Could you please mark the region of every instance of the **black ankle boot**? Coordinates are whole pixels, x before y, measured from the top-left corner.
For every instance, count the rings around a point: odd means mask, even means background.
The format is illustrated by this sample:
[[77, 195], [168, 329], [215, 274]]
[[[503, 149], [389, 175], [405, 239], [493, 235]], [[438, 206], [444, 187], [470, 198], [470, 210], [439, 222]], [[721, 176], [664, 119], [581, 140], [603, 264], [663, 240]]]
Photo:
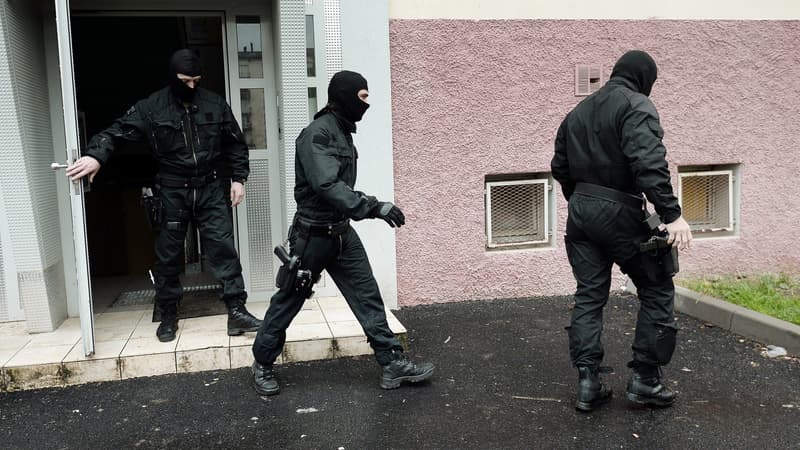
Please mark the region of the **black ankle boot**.
[[[602, 383], [600, 376], [601, 369], [596, 366], [578, 366], [579, 376], [579, 385], [577, 399], [575, 407], [579, 411], [584, 412], [588, 412], [592, 411], [604, 403], [608, 402], [612, 396], [612, 390]], [[602, 370], [605, 372], [611, 370]]]
[[156, 335], [160, 342], [169, 342], [175, 339], [178, 327], [177, 312], [177, 307], [176, 303], [171, 305], [167, 305], [160, 307], [161, 311], [161, 322], [156, 332]]
[[400, 352], [395, 351], [391, 362], [383, 366], [382, 376], [380, 384], [380, 387], [384, 389], [394, 389], [399, 388], [402, 382], [409, 382], [416, 383], [427, 379], [431, 377], [434, 370], [434, 365], [430, 363], [425, 363], [415, 364]]
[[253, 386], [257, 393], [261, 395], [274, 395], [280, 393], [280, 387], [275, 377], [272, 365], [263, 365], [257, 362], [254, 362], [251, 368], [253, 376]]
[[261, 325], [262, 321], [250, 314], [242, 303], [227, 304], [228, 310], [227, 333], [230, 336], [240, 335], [246, 332], [253, 332], [257, 331]]
[[661, 382], [661, 372], [660, 367], [656, 366], [642, 365], [634, 365], [634, 371], [627, 385], [627, 399], [636, 403], [660, 407], [669, 407], [674, 403], [676, 396], [675, 392]]

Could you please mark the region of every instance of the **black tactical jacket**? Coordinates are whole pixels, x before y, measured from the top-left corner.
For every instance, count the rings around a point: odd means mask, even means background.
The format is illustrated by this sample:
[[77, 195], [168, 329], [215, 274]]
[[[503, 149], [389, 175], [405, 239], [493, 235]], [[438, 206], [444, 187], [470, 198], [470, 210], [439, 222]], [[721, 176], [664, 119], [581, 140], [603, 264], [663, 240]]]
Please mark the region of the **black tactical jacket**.
[[636, 91], [632, 82], [620, 77], [614, 77], [599, 90], [582, 101], [566, 117], [559, 127], [555, 143], [555, 154], [551, 163], [552, 174], [561, 185], [565, 198], [570, 199], [577, 182], [585, 182], [604, 186], [636, 195], [644, 193], [664, 222], [669, 223], [681, 216], [681, 210], [671, 186], [665, 148], [662, 143], [663, 133], [655, 107], [648, 97]]
[[296, 179], [294, 193], [298, 208], [297, 215], [309, 222], [322, 224], [336, 222], [346, 219], [359, 220], [370, 217], [378, 202], [375, 198], [353, 189], [356, 180], [358, 155], [351, 136], [356, 127], [353, 123], [333, 112], [328, 112], [320, 115], [301, 132], [296, 141], [295, 175]]
[[138, 102], [109, 127], [93, 137], [84, 153], [96, 159], [102, 164], [106, 163], [120, 140], [148, 142], [159, 165], [159, 174], [186, 177], [203, 176], [220, 167], [220, 163], [227, 163], [231, 171], [233, 181], [245, 182], [249, 174], [249, 163], [248, 150], [242, 133], [226, 101], [218, 95], [206, 89], [198, 88], [192, 104], [185, 107], [167, 86]]

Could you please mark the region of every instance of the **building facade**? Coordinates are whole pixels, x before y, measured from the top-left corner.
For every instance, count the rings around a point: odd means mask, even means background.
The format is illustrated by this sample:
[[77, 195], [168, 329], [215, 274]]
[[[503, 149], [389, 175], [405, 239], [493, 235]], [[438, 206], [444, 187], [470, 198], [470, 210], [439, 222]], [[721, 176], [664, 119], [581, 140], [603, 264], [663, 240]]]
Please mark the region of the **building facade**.
[[[177, 48], [190, 47], [200, 52], [204, 65], [203, 86], [226, 97], [244, 130], [250, 148], [251, 170], [245, 203], [232, 211], [249, 299], [266, 301], [274, 291], [274, 279], [278, 264], [271, 250], [284, 239], [296, 206], [293, 199], [294, 141], [313, 113], [326, 102], [327, 79], [344, 66], [363, 72], [371, 82], [373, 106], [363, 128], [377, 130], [358, 134], [357, 145], [380, 149], [361, 158], [370, 168], [359, 187], [392, 200], [392, 174], [387, 2], [341, 2], [337, 0], [149, 1], [127, 0], [48, 0], [39, 2], [0, 1], [0, 157], [0, 322], [23, 321], [29, 333], [52, 331], [67, 317], [80, 316], [85, 337], [91, 337], [93, 309], [101, 296], [111, 301], [128, 290], [150, 287], [148, 272], [153, 266], [152, 235], [147, 231], [139, 201], [140, 189], [153, 179], [147, 149], [121, 146], [91, 186], [69, 182], [60, 168], [76, 159], [89, 137], [119, 117], [137, 100], [165, 85], [168, 57]], [[382, 227], [358, 225], [369, 252], [387, 256], [374, 264], [388, 306], [397, 307], [393, 232]], [[201, 288], [205, 278], [202, 243], [190, 232], [185, 248], [187, 266], [185, 285]], [[325, 278], [316, 290], [321, 296], [337, 293], [334, 284]], [[374, 56], [367, 60], [360, 56], [368, 51]]]
[[[455, 1], [390, 1], [390, 28], [396, 197], [410, 223], [397, 234], [399, 304], [571, 294], [575, 289], [563, 242], [567, 203], [549, 173], [557, 126], [573, 106], [606, 81], [616, 60], [627, 50], [640, 49], [652, 54], [660, 70], [651, 97], [659, 110], [672, 180], [695, 236], [691, 250], [681, 254], [681, 276], [696, 277], [715, 273], [800, 272], [800, 247], [791, 237], [800, 204], [797, 152], [800, 136], [793, 127], [797, 106], [791, 91], [800, 86], [799, 7], [789, 1], [745, 2], [703, 2], [679, 1], [655, 5], [641, 2]], [[624, 286], [625, 278], [617, 272], [613, 288]]]
[[[790, 238], [800, 204], [797, 150], [800, 139], [792, 124], [798, 105], [791, 92], [800, 84], [800, 7], [788, 1], [740, 2], [677, 2], [631, 7], [628, 2], [468, 1], [374, 0], [168, 0], [47, 0], [28, 2], [2, 0], [0, 10], [0, 322], [24, 321], [30, 333], [54, 330], [67, 316], [81, 316], [85, 330], [91, 330], [92, 295], [117, 298], [122, 291], [140, 288], [152, 263], [152, 236], [145, 230], [137, 191], [147, 183], [147, 162], [142, 148], [121, 149], [91, 189], [70, 182], [50, 165], [74, 160], [82, 144], [137, 100], [163, 85], [167, 58], [174, 49], [186, 46], [199, 50], [205, 63], [204, 85], [226, 96], [248, 139], [252, 170], [245, 203], [234, 211], [238, 245], [251, 298], [266, 299], [272, 294], [277, 263], [271, 249], [283, 240], [295, 209], [293, 197], [294, 138], [324, 103], [329, 76], [342, 68], [361, 72], [369, 80], [371, 107], [354, 138], [359, 149], [359, 189], [398, 204], [406, 213], [408, 225], [396, 231], [375, 220], [357, 223], [387, 305], [393, 308], [424, 303], [569, 294], [575, 289], [563, 245], [566, 204], [548, 171], [556, 127], [574, 105], [605, 82], [616, 59], [629, 48], [649, 51], [660, 67], [652, 97], [661, 115], [673, 183], [696, 234], [692, 250], [682, 255], [682, 276], [740, 272], [799, 272], [800, 243]], [[187, 272], [203, 282], [202, 244], [187, 238]], [[317, 294], [336, 294], [333, 284], [324, 277]]]

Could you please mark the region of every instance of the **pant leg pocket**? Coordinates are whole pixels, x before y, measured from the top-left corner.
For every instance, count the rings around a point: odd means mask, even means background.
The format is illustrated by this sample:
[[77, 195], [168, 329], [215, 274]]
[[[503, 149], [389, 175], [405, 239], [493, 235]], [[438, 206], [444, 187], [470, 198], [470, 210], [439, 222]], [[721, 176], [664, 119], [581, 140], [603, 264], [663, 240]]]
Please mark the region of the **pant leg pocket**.
[[654, 358], [660, 365], [665, 365], [669, 363], [673, 355], [676, 345], [676, 336], [678, 329], [674, 323], [655, 323], [656, 332], [653, 341], [652, 349]]
[[574, 364], [577, 357], [577, 354], [579, 343], [578, 339], [573, 330], [571, 325], [564, 328], [568, 334], [568, 343], [570, 355], [572, 361]]

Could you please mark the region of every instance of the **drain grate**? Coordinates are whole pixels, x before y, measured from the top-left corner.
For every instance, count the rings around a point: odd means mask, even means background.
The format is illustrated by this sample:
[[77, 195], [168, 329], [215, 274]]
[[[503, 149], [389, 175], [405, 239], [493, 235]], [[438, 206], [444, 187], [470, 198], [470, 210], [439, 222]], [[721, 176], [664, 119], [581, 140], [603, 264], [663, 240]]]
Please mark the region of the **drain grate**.
[[[155, 289], [146, 289], [144, 290], [126, 291], [121, 293], [114, 301], [110, 307], [121, 306], [150, 305], [154, 303]], [[184, 295], [185, 294], [195, 293], [207, 291], [221, 290], [221, 284], [208, 284], [206, 285], [188, 286], [183, 288]]]

